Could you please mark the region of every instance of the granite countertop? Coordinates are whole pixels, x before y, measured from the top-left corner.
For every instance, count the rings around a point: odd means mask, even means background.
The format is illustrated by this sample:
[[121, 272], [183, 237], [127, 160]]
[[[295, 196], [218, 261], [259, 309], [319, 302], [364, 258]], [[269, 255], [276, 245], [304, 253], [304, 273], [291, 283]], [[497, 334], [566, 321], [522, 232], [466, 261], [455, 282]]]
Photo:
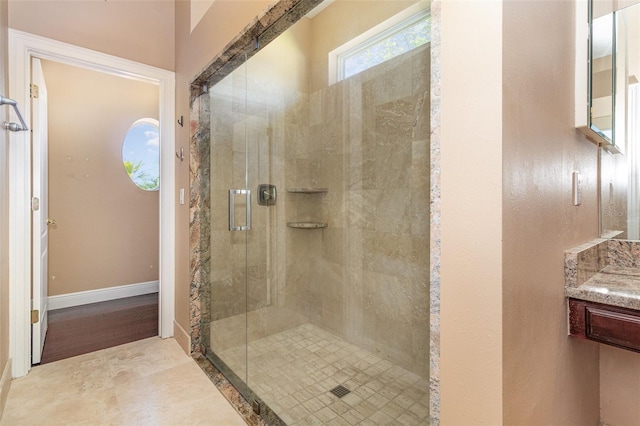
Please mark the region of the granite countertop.
[[589, 279], [577, 287], [565, 287], [565, 294], [567, 297], [599, 303], [640, 310], [640, 268], [623, 266], [608, 265], [597, 272]]

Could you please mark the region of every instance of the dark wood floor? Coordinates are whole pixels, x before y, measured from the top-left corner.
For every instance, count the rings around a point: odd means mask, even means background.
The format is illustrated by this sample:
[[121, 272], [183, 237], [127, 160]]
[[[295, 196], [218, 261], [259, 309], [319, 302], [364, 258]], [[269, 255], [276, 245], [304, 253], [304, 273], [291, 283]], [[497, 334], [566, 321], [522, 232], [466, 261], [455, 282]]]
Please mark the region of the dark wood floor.
[[48, 316], [48, 329], [41, 364], [47, 363], [131, 342], [158, 335], [158, 293], [145, 295], [92, 304], [49, 311]]

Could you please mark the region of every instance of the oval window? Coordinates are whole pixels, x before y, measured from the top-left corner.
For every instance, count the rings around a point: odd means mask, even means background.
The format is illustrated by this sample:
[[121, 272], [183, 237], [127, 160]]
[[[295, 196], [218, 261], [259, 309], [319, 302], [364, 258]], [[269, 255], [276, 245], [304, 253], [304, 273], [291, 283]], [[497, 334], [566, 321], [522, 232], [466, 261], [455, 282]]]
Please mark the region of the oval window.
[[141, 189], [148, 191], [154, 191], [159, 190], [159, 170], [160, 166], [159, 145], [159, 124], [158, 120], [148, 118], [144, 118], [133, 123], [129, 129], [124, 139], [122, 147], [122, 154], [124, 169], [134, 184]]

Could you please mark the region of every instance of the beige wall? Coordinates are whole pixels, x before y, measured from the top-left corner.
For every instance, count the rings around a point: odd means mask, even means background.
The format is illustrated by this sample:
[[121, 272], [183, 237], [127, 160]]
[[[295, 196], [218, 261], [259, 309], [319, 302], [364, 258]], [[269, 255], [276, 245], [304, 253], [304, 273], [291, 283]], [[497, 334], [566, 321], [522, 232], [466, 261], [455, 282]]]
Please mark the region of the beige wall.
[[[9, 188], [8, 167], [8, 132], [0, 129], [0, 377], [8, 366], [9, 356], [9, 287], [8, 262], [9, 258], [8, 247], [8, 236], [9, 226], [8, 213], [9, 199], [8, 192]], [[0, 80], [0, 95], [7, 95], [7, 77], [8, 73], [7, 60], [7, 2], [3, 0], [0, 3], [0, 68], [2, 76]], [[1, 418], [9, 384], [0, 380], [0, 416]], [[4, 122], [7, 116], [8, 108], [3, 106], [0, 112], [0, 122]]]
[[[215, 1], [192, 32], [191, 29], [190, 0], [175, 0], [175, 20], [176, 100], [176, 115], [185, 117], [185, 127], [176, 126], [176, 148], [184, 147], [187, 155], [189, 146], [189, 110], [190, 82], [252, 19], [263, 11], [273, 1], [269, 0], [244, 1], [220, 0]], [[176, 213], [176, 269], [175, 316], [177, 325], [174, 329], [174, 335], [185, 351], [190, 352], [189, 341], [190, 278], [189, 261], [189, 208], [188, 203], [178, 207]], [[186, 194], [189, 194], [189, 164], [188, 155], [186, 161], [177, 163], [176, 174], [176, 184], [178, 188], [185, 188]]]
[[[574, 425], [597, 424], [599, 420], [598, 346], [573, 340], [566, 336], [566, 308], [564, 300], [563, 250], [598, 236], [597, 203], [597, 147], [575, 132], [573, 121], [573, 24], [573, 2], [507, 1], [499, 2], [443, 2], [442, 7], [442, 266], [441, 356], [442, 424], [557, 424]], [[576, 169], [584, 174], [583, 203], [580, 207], [571, 206], [571, 173]]]
[[130, 126], [140, 118], [158, 118], [158, 87], [154, 85], [43, 60], [43, 69], [49, 95], [48, 111], [49, 127], [49, 216], [58, 222], [49, 230], [49, 296], [157, 280], [159, 255], [158, 191], [144, 191], [135, 186], [126, 173], [122, 163], [122, 143]]
[[[597, 171], [597, 146], [574, 130], [574, 3], [528, 1], [504, 1], [503, 16], [503, 208], [503, 396], [505, 424], [531, 424], [596, 425], [599, 419], [598, 346], [567, 337], [564, 290], [563, 251], [598, 236]], [[572, 206], [572, 171], [579, 171], [583, 176], [583, 198], [581, 207]]]
[[443, 1], [441, 5], [441, 92], [433, 91], [441, 100], [441, 278], [440, 369], [442, 425], [498, 425], [503, 423], [502, 348], [503, 309], [502, 298], [502, 83], [502, 1]]
[[96, 0], [74, 1], [52, 0], [9, 0], [9, 26], [15, 29], [76, 45], [170, 70], [174, 70], [174, 3], [170, 1], [110, 1]]
[[636, 353], [604, 345], [600, 346], [600, 412], [602, 424], [613, 426], [635, 425], [640, 423], [640, 356]]
[[[294, 100], [286, 98], [290, 95], [297, 97], [301, 93], [309, 93], [309, 77], [311, 66], [309, 60], [311, 45], [311, 31], [315, 20], [303, 19], [295, 24], [255, 55], [251, 57], [246, 70], [248, 78], [252, 85], [264, 99], [259, 99], [263, 103], [269, 99], [269, 95], [278, 97], [283, 96], [288, 103]], [[266, 87], [259, 86], [266, 83]]]

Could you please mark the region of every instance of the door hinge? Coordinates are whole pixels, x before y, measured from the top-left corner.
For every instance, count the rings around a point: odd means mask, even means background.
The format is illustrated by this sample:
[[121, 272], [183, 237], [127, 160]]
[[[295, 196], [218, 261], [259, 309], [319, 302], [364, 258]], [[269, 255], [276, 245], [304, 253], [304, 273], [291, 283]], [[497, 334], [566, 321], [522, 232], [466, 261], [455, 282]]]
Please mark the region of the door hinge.
[[35, 324], [39, 322], [39, 310], [32, 310], [31, 313], [31, 324]]
[[31, 207], [32, 211], [38, 211], [40, 207], [40, 205], [39, 198], [35, 197], [33, 197], [31, 201]]
[[33, 98], [38, 98], [39, 96], [39, 89], [37, 85], [32, 83], [30, 85], [30, 97]]

